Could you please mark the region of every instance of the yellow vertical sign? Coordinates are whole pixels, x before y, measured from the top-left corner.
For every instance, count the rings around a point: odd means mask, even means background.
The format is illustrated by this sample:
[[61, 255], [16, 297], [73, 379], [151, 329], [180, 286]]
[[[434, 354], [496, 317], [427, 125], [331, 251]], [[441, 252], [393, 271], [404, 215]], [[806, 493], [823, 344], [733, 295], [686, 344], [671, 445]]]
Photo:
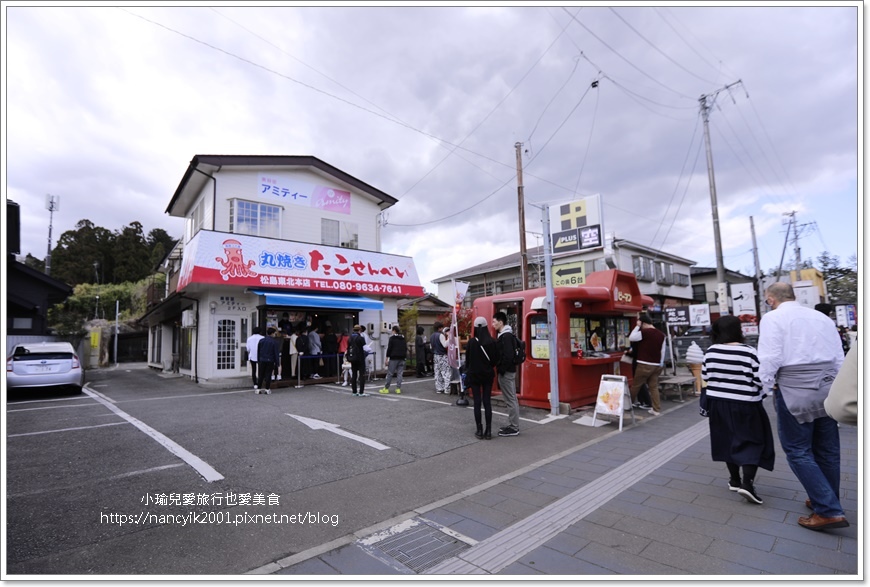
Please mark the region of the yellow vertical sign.
[[90, 333], [90, 345], [92, 349], [99, 348], [100, 344], [101, 334], [101, 330], [92, 330]]
[[570, 263], [558, 265], [553, 267], [551, 276], [554, 287], [571, 286], [577, 286], [585, 284], [585, 262], [581, 261], [580, 262]]

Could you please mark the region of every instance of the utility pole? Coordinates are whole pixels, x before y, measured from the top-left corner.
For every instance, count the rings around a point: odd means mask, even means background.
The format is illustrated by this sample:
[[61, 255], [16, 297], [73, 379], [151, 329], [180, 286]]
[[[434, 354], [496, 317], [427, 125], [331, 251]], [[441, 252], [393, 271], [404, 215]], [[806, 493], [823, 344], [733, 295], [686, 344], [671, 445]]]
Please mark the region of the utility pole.
[[700, 110], [703, 121], [709, 184], [710, 189], [717, 268], [718, 303], [720, 315], [727, 315], [731, 313], [728, 304], [727, 284], [725, 280], [725, 273], [720, 232], [716, 189], [709, 129], [709, 112], [719, 93], [743, 82], [739, 80], [717, 90], [711, 95], [703, 95], [699, 98]]
[[523, 143], [515, 142], [517, 171], [518, 193], [518, 212], [519, 226], [520, 248], [520, 265], [522, 289], [524, 291], [529, 288], [528, 275], [528, 268], [525, 229], [524, 204], [524, 191], [522, 171], [522, 152], [521, 150]]
[[48, 194], [46, 196], [46, 207], [50, 212], [50, 218], [48, 236], [47, 252], [45, 259], [45, 274], [50, 276], [51, 266], [52, 231], [53, 219], [53, 212], [59, 209], [59, 196]]
[[750, 224], [753, 248], [753, 253], [755, 268], [756, 290], [756, 315], [761, 316], [760, 312], [762, 304], [762, 279], [757, 246], [756, 235], [754, 225], [754, 218], [750, 215]]

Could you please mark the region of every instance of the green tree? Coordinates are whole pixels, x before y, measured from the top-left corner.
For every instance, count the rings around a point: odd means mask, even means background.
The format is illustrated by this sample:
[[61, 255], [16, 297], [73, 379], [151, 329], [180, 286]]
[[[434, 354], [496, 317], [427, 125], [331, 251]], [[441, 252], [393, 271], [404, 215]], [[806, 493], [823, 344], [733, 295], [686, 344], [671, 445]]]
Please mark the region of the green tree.
[[148, 233], [147, 242], [150, 252], [151, 269], [155, 270], [166, 255], [170, 252], [177, 242], [177, 240], [170, 237], [166, 231], [157, 227]]
[[135, 282], [147, 277], [151, 271], [151, 255], [146, 241], [141, 223], [134, 221], [117, 233], [115, 239], [115, 245], [112, 250], [114, 263], [114, 271], [111, 283]]
[[833, 304], [840, 303], [856, 303], [858, 298], [858, 285], [857, 256], [853, 255], [849, 257], [847, 266], [841, 266], [839, 257], [831, 254], [827, 251], [823, 251], [817, 259], [817, 267], [824, 277], [828, 293], [828, 302]]
[[44, 260], [39, 259], [35, 257], [29, 253], [27, 253], [24, 262], [25, 265], [31, 268], [41, 272], [45, 272], [45, 264]]
[[84, 219], [78, 222], [75, 229], [63, 233], [52, 252], [52, 277], [73, 286], [84, 283], [106, 282], [112, 280], [113, 264], [112, 250], [115, 237], [113, 233], [103, 227], [95, 226], [90, 220]]

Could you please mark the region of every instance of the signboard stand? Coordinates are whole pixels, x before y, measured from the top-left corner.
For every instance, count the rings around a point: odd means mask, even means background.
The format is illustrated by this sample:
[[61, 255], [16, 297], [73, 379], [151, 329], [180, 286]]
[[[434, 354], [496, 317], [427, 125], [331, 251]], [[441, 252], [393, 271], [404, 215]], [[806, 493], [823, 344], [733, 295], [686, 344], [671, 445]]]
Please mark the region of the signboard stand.
[[[619, 417], [619, 431], [622, 431], [624, 414], [625, 411], [630, 411], [632, 420], [632, 425], [635, 425], [635, 418], [626, 376], [608, 375], [602, 375], [592, 420], [593, 427], [598, 414], [614, 415]], [[627, 403], [628, 407], [624, 407]]]

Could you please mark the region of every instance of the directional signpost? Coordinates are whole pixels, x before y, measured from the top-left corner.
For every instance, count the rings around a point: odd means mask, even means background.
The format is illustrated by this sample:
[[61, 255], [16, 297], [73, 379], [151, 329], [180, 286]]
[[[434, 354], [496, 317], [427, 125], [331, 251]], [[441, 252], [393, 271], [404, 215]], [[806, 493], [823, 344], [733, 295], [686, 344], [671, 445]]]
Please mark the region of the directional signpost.
[[322, 429], [364, 444], [378, 450], [386, 450], [392, 448], [370, 439], [342, 430], [339, 425], [326, 422], [310, 418], [289, 414], [285, 414], [306, 425], [313, 430], [318, 430]]
[[563, 264], [552, 267], [552, 282], [554, 287], [569, 286], [577, 286], [585, 284], [584, 261]]

